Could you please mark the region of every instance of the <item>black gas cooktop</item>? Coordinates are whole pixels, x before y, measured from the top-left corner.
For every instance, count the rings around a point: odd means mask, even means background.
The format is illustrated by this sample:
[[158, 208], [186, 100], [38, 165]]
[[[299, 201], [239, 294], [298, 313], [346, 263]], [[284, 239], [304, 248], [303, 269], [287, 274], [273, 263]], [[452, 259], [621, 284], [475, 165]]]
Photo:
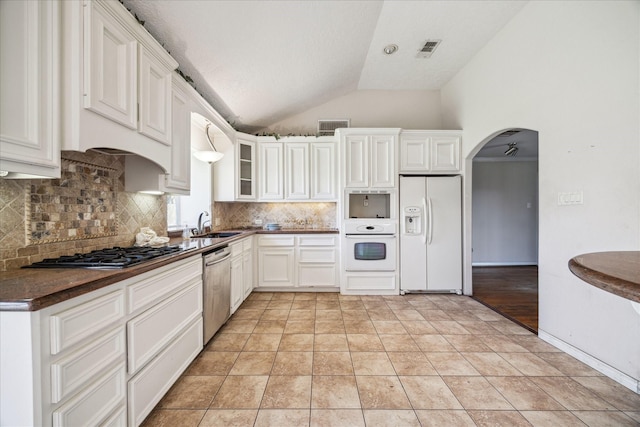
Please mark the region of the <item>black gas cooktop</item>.
[[123, 268], [138, 264], [151, 259], [178, 252], [183, 251], [183, 248], [177, 245], [172, 246], [152, 247], [116, 247], [98, 250], [93, 251], [85, 254], [78, 254], [56, 258], [45, 259], [24, 267], [26, 268], [101, 268], [99, 269]]

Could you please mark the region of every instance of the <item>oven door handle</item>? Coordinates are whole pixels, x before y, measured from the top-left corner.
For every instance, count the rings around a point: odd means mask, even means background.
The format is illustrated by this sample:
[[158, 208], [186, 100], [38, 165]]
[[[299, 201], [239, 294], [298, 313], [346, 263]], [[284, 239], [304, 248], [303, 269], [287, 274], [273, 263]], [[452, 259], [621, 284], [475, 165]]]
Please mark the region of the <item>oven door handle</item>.
[[394, 239], [396, 235], [392, 234], [369, 234], [359, 235], [347, 234], [344, 236], [348, 239]]

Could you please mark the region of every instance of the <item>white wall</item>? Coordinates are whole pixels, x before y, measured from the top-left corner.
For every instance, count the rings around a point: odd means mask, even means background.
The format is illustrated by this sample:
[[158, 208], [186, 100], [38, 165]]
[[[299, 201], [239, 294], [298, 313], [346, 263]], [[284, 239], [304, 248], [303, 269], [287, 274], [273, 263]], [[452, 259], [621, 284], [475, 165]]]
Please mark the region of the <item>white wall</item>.
[[211, 215], [212, 209], [211, 205], [212, 197], [212, 174], [211, 165], [195, 158], [192, 153], [191, 164], [191, 188], [189, 196], [179, 196], [180, 200], [180, 212], [181, 224], [188, 224], [189, 228], [193, 228], [197, 226], [199, 214], [204, 211], [209, 212], [209, 217], [203, 217], [203, 223], [206, 219], [212, 221]]
[[537, 215], [537, 184], [538, 180], [537, 161], [478, 161], [473, 162], [472, 221], [472, 240], [473, 250], [472, 257], [473, 265], [537, 265], [537, 244], [538, 238]]
[[423, 90], [407, 91], [360, 90], [330, 101], [324, 104], [283, 120], [269, 127], [268, 131], [285, 135], [289, 133], [298, 134], [315, 134], [317, 130], [317, 119], [351, 119], [350, 127], [383, 127], [411, 129], [441, 129], [440, 98], [440, 92]]
[[[630, 386], [640, 378], [640, 318], [628, 301], [593, 287], [573, 276], [566, 266], [570, 258], [585, 252], [640, 249], [640, 159], [639, 56], [640, 2], [582, 1], [528, 2], [530, 3], [442, 89], [443, 127], [464, 129], [465, 174], [470, 177], [472, 165], [470, 159], [484, 142], [504, 128], [525, 128], [539, 131], [539, 231], [539, 330], [542, 337], [570, 347], [627, 375], [623, 380]], [[584, 191], [584, 205], [557, 206], [557, 193], [567, 191]], [[464, 201], [469, 209], [470, 188], [467, 181]], [[470, 212], [466, 210], [465, 225], [470, 226]], [[468, 261], [466, 277], [471, 277]], [[466, 239], [471, 238], [467, 227]]]

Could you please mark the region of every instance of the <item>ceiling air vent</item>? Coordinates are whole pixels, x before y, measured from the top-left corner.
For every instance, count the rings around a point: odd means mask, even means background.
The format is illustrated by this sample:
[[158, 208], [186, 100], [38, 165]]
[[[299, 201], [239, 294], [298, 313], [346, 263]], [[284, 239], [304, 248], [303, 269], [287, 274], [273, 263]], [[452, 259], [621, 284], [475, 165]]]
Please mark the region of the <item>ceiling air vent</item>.
[[334, 135], [335, 130], [339, 128], [348, 128], [350, 125], [350, 119], [341, 119], [337, 120], [318, 120], [318, 136], [330, 136]]
[[500, 137], [508, 137], [516, 134], [520, 132], [520, 130], [509, 130], [497, 135]]
[[417, 57], [422, 58], [429, 58], [441, 42], [441, 40], [435, 39], [430, 39], [426, 41], [422, 47], [418, 52]]

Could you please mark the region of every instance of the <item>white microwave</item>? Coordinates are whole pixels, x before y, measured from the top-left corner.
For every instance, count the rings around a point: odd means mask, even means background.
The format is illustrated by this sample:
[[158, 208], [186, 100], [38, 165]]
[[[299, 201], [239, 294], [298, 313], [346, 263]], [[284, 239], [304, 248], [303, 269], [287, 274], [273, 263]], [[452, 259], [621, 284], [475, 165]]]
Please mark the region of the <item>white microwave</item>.
[[345, 219], [395, 219], [397, 207], [396, 200], [396, 191], [391, 189], [379, 190], [361, 190], [349, 189], [345, 191], [344, 204]]

